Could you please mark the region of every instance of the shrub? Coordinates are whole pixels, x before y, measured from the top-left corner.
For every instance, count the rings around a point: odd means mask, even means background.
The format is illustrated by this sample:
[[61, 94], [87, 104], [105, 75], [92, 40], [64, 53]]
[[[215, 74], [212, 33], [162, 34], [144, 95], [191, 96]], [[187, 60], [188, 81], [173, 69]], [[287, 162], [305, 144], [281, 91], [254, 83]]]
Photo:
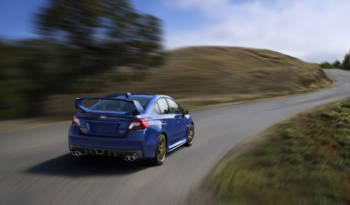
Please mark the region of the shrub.
[[342, 63], [338, 60], [336, 60], [332, 65], [332, 67], [337, 68], [342, 68]]
[[348, 53], [344, 56], [343, 64], [343, 68], [347, 70], [350, 70], [350, 52]]
[[324, 62], [319, 65], [321, 68], [332, 68], [333, 66], [328, 62]]
[[322, 112], [320, 115], [322, 118], [332, 120], [337, 118], [339, 114], [338, 112], [332, 111], [325, 111], [327, 112]]

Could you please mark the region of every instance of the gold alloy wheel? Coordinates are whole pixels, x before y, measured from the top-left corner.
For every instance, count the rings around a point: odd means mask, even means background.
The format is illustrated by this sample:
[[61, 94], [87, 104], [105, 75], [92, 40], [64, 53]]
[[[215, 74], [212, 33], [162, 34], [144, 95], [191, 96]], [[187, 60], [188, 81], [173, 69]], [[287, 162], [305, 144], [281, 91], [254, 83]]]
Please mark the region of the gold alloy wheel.
[[190, 125], [189, 129], [189, 133], [187, 138], [187, 142], [186, 145], [189, 146], [192, 144], [194, 136], [194, 126], [192, 125]]
[[193, 143], [192, 142], [194, 135], [193, 127], [191, 127], [189, 131], [189, 133], [188, 137], [189, 143]]
[[166, 151], [166, 142], [165, 137], [166, 136], [162, 135], [159, 140], [157, 151], [157, 158], [158, 162], [162, 163], [165, 159]]

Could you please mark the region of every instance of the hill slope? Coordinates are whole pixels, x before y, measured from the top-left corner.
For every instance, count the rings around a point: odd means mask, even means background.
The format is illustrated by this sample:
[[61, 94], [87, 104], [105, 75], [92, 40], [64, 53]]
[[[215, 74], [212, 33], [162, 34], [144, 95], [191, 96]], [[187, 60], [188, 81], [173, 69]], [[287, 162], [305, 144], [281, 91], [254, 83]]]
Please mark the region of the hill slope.
[[[235, 47], [188, 47], [167, 52], [164, 65], [157, 68], [150, 68], [142, 70], [125, 68], [118, 68], [108, 73], [88, 79], [84, 79], [80, 82], [82, 86], [93, 83], [106, 82], [102, 89], [97, 92], [87, 89], [86, 94], [79, 94], [79, 96], [103, 96], [104, 93], [131, 92], [161, 93], [170, 95], [176, 98], [188, 108], [196, 108], [205, 105], [224, 103], [268, 97], [286, 95], [305, 92], [327, 87], [332, 83], [317, 66], [277, 52], [266, 50]], [[72, 101], [77, 94], [69, 95], [52, 96], [46, 104], [48, 111], [55, 113], [69, 112], [73, 111], [73, 105]]]

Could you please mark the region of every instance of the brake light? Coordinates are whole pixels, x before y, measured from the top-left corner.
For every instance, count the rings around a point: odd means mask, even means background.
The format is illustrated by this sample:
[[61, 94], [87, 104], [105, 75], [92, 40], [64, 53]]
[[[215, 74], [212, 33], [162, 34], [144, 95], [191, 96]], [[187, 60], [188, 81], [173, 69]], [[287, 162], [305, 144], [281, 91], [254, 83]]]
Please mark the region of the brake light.
[[74, 115], [72, 121], [72, 125], [79, 126], [80, 126], [80, 121], [77, 115]]
[[148, 128], [149, 124], [149, 123], [148, 119], [144, 118], [139, 118], [135, 120], [134, 120], [130, 123], [129, 128], [131, 130], [141, 129], [145, 129]]

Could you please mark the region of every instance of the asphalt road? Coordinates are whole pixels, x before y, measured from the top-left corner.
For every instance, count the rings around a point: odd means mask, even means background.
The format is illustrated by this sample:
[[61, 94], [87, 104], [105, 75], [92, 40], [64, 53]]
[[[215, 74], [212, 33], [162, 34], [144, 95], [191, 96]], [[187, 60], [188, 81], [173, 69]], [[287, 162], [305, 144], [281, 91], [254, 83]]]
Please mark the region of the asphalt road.
[[168, 156], [164, 165], [159, 167], [149, 167], [135, 163], [130, 164], [118, 161], [102, 159], [92, 160], [80, 160], [72, 159], [67, 150], [67, 133], [69, 122], [58, 123], [37, 128], [24, 129], [15, 131], [0, 132], [0, 204], [7, 204], [95, 204], [148, 204], [183, 204], [190, 190], [196, 188], [225, 154], [240, 141], [261, 131], [275, 123], [299, 112], [324, 104], [339, 100], [350, 96], [350, 72], [335, 70], [327, 71], [327, 75], [337, 82], [332, 88], [314, 93], [289, 97], [233, 105], [196, 111], [192, 113], [194, 119], [196, 123], [196, 138], [192, 147], [181, 148]]

